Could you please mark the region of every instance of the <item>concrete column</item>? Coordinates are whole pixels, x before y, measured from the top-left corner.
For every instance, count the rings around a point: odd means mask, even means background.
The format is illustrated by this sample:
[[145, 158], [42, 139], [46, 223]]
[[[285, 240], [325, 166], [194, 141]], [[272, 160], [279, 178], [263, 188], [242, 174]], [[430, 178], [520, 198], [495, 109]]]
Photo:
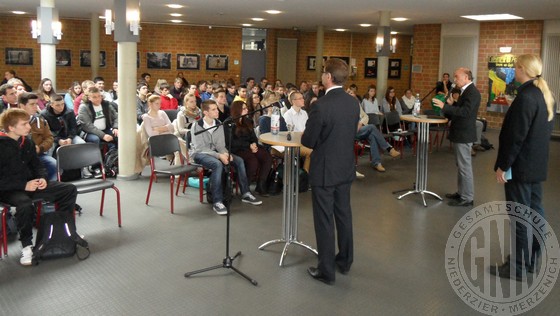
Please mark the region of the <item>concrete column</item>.
[[376, 96], [378, 101], [379, 106], [381, 107], [383, 98], [384, 98], [387, 88], [389, 60], [389, 56], [390, 52], [389, 48], [390, 42], [390, 11], [382, 11], [379, 13], [380, 21], [377, 36], [379, 38], [383, 38], [383, 47], [381, 51], [377, 55], [378, 60], [377, 75], [377, 92]]
[[50, 78], [55, 89], [57, 87], [56, 83], [57, 79], [56, 74], [56, 45], [59, 41], [53, 37], [52, 25], [53, 21], [58, 21], [58, 13], [56, 9], [54, 9], [54, 0], [41, 0], [40, 6], [37, 10], [37, 18], [38, 22], [41, 26], [41, 34], [37, 40], [40, 44], [41, 56], [41, 78]]
[[137, 69], [136, 65], [137, 57], [137, 44], [139, 40], [139, 35], [134, 35], [130, 29], [130, 21], [139, 17], [139, 0], [114, 0], [114, 12], [115, 26], [114, 39], [117, 43], [117, 67], [119, 87], [118, 103], [119, 105], [118, 121], [119, 125], [119, 173], [118, 178], [125, 180], [133, 180], [138, 178], [138, 174], [134, 173], [136, 158], [136, 137], [137, 133], [136, 118], [136, 87]]
[[138, 174], [134, 173], [136, 158], [136, 81], [137, 73], [136, 62], [137, 42], [119, 42], [117, 45], [117, 56], [119, 90], [118, 95], [118, 99], [119, 109], [118, 114], [119, 134], [119, 179], [127, 179], [132, 180], [138, 178]]
[[323, 68], [323, 59], [324, 37], [324, 26], [320, 25], [322, 26], [317, 26], [316, 45], [316, 68], [315, 70], [316, 80], [320, 82]]
[[98, 76], [99, 69], [100, 51], [100, 31], [99, 13], [92, 13], [90, 21], [90, 49], [91, 71], [91, 76], [90, 80]]

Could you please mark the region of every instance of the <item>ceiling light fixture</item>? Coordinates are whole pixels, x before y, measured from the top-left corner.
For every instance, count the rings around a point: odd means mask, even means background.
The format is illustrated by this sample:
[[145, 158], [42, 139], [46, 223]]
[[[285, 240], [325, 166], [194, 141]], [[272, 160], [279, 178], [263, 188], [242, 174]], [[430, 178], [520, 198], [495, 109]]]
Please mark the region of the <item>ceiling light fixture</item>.
[[179, 17], [184, 16], [182, 14], [178, 13], [170, 13], [170, 16], [177, 17]]
[[245, 23], [241, 25], [245, 27], [250, 27], [254, 25], [252, 24]]
[[178, 9], [183, 8], [183, 5], [175, 4], [167, 4], [166, 6], [173, 9]]
[[408, 18], [400, 17], [394, 17], [396, 18], [392, 18], [391, 20], [399, 22], [406, 21], [408, 20]]
[[262, 18], [251, 18], [251, 20], [256, 21], [264, 21], [264, 19]]
[[170, 22], [175, 23], [180, 23], [184, 22], [181, 20], [173, 19], [171, 20], [170, 21]]
[[471, 15], [461, 16], [461, 17], [474, 20], [481, 21], [488, 21], [505, 20], [509, 20], [524, 19], [521, 17], [509, 14], [505, 13], [507, 14], [497, 14], [477, 15]]
[[335, 31], [340, 32], [345, 32], [346, 30], [347, 29], [338, 28], [336, 29], [335, 30]]
[[391, 35], [395, 35], [399, 33], [395, 31], [391, 31], [390, 35], [391, 33]]
[[367, 24], [363, 23], [365, 24], [360, 24], [361, 27], [371, 27], [371, 24]]
[[264, 12], [266, 12], [266, 13], [274, 15], [282, 13], [281, 11], [277, 10], [268, 10]]
[[12, 11], [13, 14], [20, 15], [26, 14], [26, 12], [22, 11]]

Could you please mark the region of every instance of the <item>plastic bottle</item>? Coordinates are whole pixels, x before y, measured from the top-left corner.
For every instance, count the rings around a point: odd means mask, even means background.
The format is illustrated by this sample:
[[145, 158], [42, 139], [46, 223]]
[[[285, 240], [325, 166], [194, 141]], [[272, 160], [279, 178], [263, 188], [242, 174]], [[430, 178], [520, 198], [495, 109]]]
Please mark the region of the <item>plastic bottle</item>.
[[273, 110], [271, 117], [271, 132], [273, 135], [277, 135], [279, 133], [280, 121], [280, 111], [278, 107], [274, 107]]
[[418, 116], [420, 113], [421, 103], [419, 94], [417, 92], [414, 105], [412, 113], [414, 116]]

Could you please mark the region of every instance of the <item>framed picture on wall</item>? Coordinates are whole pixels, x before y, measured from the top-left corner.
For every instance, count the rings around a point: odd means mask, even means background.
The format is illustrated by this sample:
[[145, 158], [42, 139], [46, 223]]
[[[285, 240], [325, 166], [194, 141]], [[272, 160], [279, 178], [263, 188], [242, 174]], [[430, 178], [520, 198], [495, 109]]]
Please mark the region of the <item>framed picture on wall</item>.
[[200, 55], [198, 54], [177, 54], [177, 69], [195, 70], [199, 70], [200, 68]]
[[[137, 68], [140, 68], [140, 52], [137, 51], [136, 56], [137, 57], [136, 60], [136, 64]], [[118, 53], [116, 50], [114, 55], [115, 57], [115, 67], [118, 67]]]
[[[91, 54], [90, 50], [80, 50], [80, 66], [83, 67], [91, 67]], [[106, 51], [100, 51], [99, 54], [99, 67], [105, 67], [106, 65]]]
[[377, 58], [365, 58], [364, 67], [364, 77], [367, 78], [376, 78], [377, 76]]
[[[316, 68], [316, 57], [314, 56], [307, 56], [307, 70], [315, 70]], [[327, 58], [328, 58], [327, 56], [323, 56], [323, 65]]]
[[56, 49], [56, 66], [68, 67], [71, 66], [71, 50]]
[[148, 52], [147, 55], [147, 68], [154, 69], [171, 69], [171, 53], [152, 52]]
[[389, 65], [388, 78], [391, 79], [400, 79], [401, 75], [401, 69], [402, 63], [401, 59], [389, 59]]
[[228, 55], [206, 55], [206, 69], [209, 70], [228, 70]]
[[330, 58], [337, 58], [342, 60], [345, 61], [347, 65], [350, 65], [350, 58], [348, 57], [334, 56], [330, 56]]
[[33, 50], [26, 48], [5, 48], [5, 63], [8, 65], [33, 65]]

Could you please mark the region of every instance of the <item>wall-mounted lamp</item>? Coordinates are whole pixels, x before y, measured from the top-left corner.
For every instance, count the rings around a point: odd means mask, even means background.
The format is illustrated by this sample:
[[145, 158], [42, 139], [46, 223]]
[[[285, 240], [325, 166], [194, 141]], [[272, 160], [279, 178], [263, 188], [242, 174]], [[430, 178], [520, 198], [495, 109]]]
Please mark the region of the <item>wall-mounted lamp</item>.
[[37, 7], [37, 19], [31, 21], [31, 32], [32, 38], [36, 39], [41, 44], [58, 44], [62, 37], [62, 25], [58, 17], [58, 12], [56, 8], [46, 7]]
[[504, 47], [499, 47], [500, 54], [501, 53], [511, 53], [512, 51], [512, 47], [510, 46], [502, 46]]
[[376, 39], [376, 52], [380, 52], [381, 51], [383, 47], [384, 41], [383, 37], [378, 36]]
[[105, 11], [105, 34], [109, 36], [114, 29], [114, 22], [112, 22], [112, 11], [108, 9], [106, 10]]
[[62, 26], [60, 21], [54, 21], [56, 22], [52, 22], [53, 38], [54, 36], [57, 40], [61, 40], [62, 34]]
[[393, 37], [391, 41], [390, 49], [392, 53], [395, 53], [396, 51], [396, 45], [397, 41], [396, 37]]
[[127, 12], [127, 20], [129, 23], [130, 31], [134, 34], [132, 35], [138, 36], [141, 29], [140, 24], [140, 20], [139, 11], [135, 10], [131, 10]]
[[40, 22], [39, 22], [36, 20], [32, 20], [31, 23], [31, 31], [32, 37], [33, 39], [37, 39], [40, 36], [41, 32], [41, 27]]
[[[62, 31], [62, 25], [60, 21], [53, 21], [51, 24], [52, 32], [52, 36], [58, 40], [61, 40], [63, 34]], [[39, 38], [41, 35], [41, 22], [36, 20], [32, 20], [31, 23], [31, 30], [32, 38], [35, 39]]]

